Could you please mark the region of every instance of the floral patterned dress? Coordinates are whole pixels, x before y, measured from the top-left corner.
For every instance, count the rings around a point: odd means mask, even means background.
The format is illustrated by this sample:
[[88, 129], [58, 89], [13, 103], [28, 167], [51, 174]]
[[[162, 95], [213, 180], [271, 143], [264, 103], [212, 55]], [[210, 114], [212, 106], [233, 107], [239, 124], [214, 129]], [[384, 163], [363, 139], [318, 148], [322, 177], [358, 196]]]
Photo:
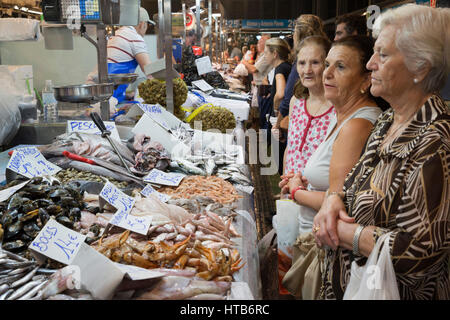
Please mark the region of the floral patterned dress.
[[315, 116], [310, 115], [306, 107], [306, 99], [296, 99], [293, 105], [289, 121], [289, 128], [286, 152], [286, 160], [284, 172], [285, 173], [293, 172], [294, 173], [302, 172], [305, 167], [308, 160], [320, 144], [325, 138], [332, 119], [336, 116], [334, 107], [330, 107], [325, 113]]

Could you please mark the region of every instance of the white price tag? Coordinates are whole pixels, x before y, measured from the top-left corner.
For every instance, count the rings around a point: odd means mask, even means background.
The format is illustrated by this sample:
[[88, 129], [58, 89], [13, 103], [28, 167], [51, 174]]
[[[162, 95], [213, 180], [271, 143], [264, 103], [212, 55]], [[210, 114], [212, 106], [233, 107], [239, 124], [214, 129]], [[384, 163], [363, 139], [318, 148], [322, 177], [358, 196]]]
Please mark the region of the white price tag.
[[108, 181], [102, 190], [99, 195], [101, 197], [107, 202], [113, 206], [118, 210], [114, 215], [109, 222], [112, 224], [134, 232], [146, 235], [149, 228], [151, 224], [152, 220], [151, 216], [134, 216], [130, 214], [132, 208], [135, 202], [134, 198], [127, 195], [121, 191], [115, 186]]
[[210, 59], [208, 56], [205, 56], [195, 60], [196, 66], [197, 66], [198, 74], [201, 75], [208, 73], [213, 71]]
[[177, 186], [179, 185], [181, 181], [185, 176], [184, 174], [176, 173], [167, 173], [157, 169], [152, 169], [148, 175], [143, 178], [144, 182], [170, 186]]
[[203, 80], [192, 81], [192, 84], [201, 90], [201, 91], [206, 92], [213, 90], [214, 88], [210, 85], [204, 80], [202, 79]]
[[[70, 120], [67, 120], [67, 132], [69, 133], [74, 132], [78, 132], [96, 134], [100, 136], [101, 132], [98, 128], [93, 121]], [[104, 121], [105, 126], [107, 130], [111, 132], [111, 137], [120, 142], [120, 138], [115, 122], [109, 121]]]
[[15, 193], [22, 188], [27, 184], [28, 184], [30, 180], [28, 181], [27, 181], [17, 185], [4, 190], [0, 191], [0, 202], [2, 202], [8, 199]]
[[61, 168], [46, 160], [44, 156], [40, 153], [38, 149], [34, 147], [25, 147], [14, 150], [10, 160], [6, 168], [7, 168], [17, 173], [30, 178], [47, 175], [53, 175], [60, 171]]
[[47, 223], [42, 229], [36, 238], [31, 243], [28, 247], [38, 253], [65, 264], [71, 264], [78, 252], [82, 244], [85, 240], [86, 236], [72, 230], [60, 224], [52, 218]]
[[159, 104], [154, 105], [150, 104], [139, 104], [139, 107], [150, 117], [156, 122], [161, 125], [164, 129], [169, 130], [171, 129], [169, 125], [164, 118], [163, 109]]
[[151, 185], [147, 185], [140, 193], [146, 197], [148, 197], [151, 195], [155, 195], [160, 201], [165, 203], [171, 198], [169, 195], [163, 194], [155, 190]]

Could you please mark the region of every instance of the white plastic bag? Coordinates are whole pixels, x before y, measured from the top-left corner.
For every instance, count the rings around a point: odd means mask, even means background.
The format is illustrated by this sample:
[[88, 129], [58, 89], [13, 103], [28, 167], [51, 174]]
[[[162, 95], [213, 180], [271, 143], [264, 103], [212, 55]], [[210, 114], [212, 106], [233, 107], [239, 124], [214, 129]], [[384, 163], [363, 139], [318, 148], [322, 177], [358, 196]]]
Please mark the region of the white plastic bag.
[[375, 245], [364, 266], [358, 266], [354, 260], [352, 263], [350, 280], [345, 292], [343, 299], [346, 300], [400, 300], [396, 277], [389, 250], [389, 238], [390, 232], [381, 236]]
[[245, 65], [241, 63], [237, 65], [233, 73], [239, 76], [246, 76], [248, 75], [248, 71], [245, 66]]
[[281, 281], [284, 277], [286, 273], [290, 268], [292, 264], [293, 252], [293, 246], [299, 234], [299, 222], [300, 206], [291, 200], [284, 199], [276, 201], [276, 210], [277, 214], [273, 217], [273, 225], [277, 235], [278, 270], [279, 284], [279, 293], [283, 295], [290, 293], [281, 285]]

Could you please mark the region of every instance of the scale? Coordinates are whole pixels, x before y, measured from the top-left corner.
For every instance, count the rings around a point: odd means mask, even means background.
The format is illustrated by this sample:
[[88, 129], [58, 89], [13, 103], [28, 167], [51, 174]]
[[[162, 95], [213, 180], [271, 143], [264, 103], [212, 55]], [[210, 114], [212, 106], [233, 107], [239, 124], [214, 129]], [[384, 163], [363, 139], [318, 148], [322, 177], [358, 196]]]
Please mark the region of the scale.
[[[66, 24], [68, 28], [73, 28], [73, 26], [79, 24], [79, 28], [82, 36], [95, 46], [97, 53], [98, 79], [96, 84], [82, 84], [58, 87], [54, 87], [55, 95], [55, 99], [60, 102], [70, 103], [85, 107], [93, 103], [100, 102], [101, 118], [106, 121], [110, 119], [109, 110], [109, 99], [118, 85], [133, 83], [137, 78], [138, 74], [108, 74], [107, 61], [107, 49], [106, 26], [134, 26], [138, 24], [140, 0], [43, 0], [41, 4], [44, 19], [49, 25], [54, 24]], [[96, 31], [97, 41], [95, 41], [86, 33], [86, 25], [96, 25]], [[58, 29], [62, 32], [67, 32], [66, 28], [51, 28], [56, 30], [54, 34], [58, 33]], [[59, 37], [55, 34], [55, 38]]]

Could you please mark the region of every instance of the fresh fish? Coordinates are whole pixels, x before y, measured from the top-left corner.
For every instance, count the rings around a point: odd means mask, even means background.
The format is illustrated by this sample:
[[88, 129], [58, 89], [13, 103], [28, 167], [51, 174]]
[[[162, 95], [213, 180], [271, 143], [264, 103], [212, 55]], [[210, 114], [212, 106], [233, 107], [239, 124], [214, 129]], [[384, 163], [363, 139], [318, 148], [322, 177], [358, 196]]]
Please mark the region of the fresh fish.
[[16, 281], [11, 284], [11, 288], [14, 288], [19, 286], [29, 281], [34, 275], [37, 271], [39, 267], [37, 267], [32, 270], [32, 271], [22, 278]]
[[[57, 136], [52, 144], [37, 147], [45, 157], [52, 156], [57, 156], [61, 155], [63, 151], [67, 151], [81, 155], [99, 155], [101, 151], [100, 148], [107, 151], [102, 153], [108, 156], [107, 160], [112, 158], [110, 157], [116, 153], [107, 140], [98, 135], [85, 133], [71, 132], [73, 133], [64, 134]], [[118, 150], [122, 157], [130, 163], [134, 163], [134, 155], [132, 151], [120, 141], [118, 141], [111, 137]]]
[[18, 299], [19, 300], [27, 300], [33, 298], [39, 291], [40, 290], [46, 285], [48, 280], [43, 281], [43, 282], [32, 289], [27, 293]]
[[176, 159], [171, 159], [176, 162], [181, 169], [187, 173], [193, 174], [196, 175], [201, 175], [205, 176], [206, 174], [206, 172], [200, 168], [199, 168], [196, 166], [191, 162], [187, 160], [178, 158], [174, 158]]
[[214, 171], [216, 167], [216, 164], [214, 160], [210, 158], [207, 158], [204, 164], [206, 171], [207, 175], [209, 176], [213, 175]]
[[9, 251], [0, 249], [0, 253], [5, 254], [9, 257], [16, 260], [26, 262], [28, 262], [28, 260], [20, 256]]
[[52, 269], [39, 268], [37, 271], [37, 273], [46, 274], [50, 275], [55, 273], [58, 270]]
[[141, 295], [136, 299], [141, 300], [181, 300], [201, 294], [217, 294], [224, 295], [231, 287], [231, 283], [226, 282], [214, 281], [194, 280], [190, 278], [175, 276], [168, 276], [163, 278], [149, 291]]
[[242, 174], [236, 172], [232, 172], [231, 175], [231, 180], [236, 182], [240, 184], [248, 186], [252, 184], [252, 180], [251, 182], [247, 177]]
[[[94, 174], [108, 178], [111, 178], [120, 181], [134, 182], [142, 184], [141, 180], [137, 177], [133, 178], [127, 175], [121, 174], [105, 168], [101, 166], [93, 165], [86, 163], [78, 161], [73, 161], [69, 160], [66, 164], [66, 168], [71, 167], [76, 169], [80, 171], [85, 171], [94, 173]], [[126, 171], [125, 169], [122, 170]]]
[[19, 288], [11, 295], [6, 299], [8, 300], [14, 300], [21, 297], [28, 292], [34, 288], [39, 285], [44, 281], [43, 279], [39, 279], [39, 280], [29, 282], [25, 284]]
[[4, 293], [0, 296], [0, 300], [5, 300], [8, 296], [14, 292], [14, 289], [10, 289]]
[[0, 286], [0, 294], [2, 294], [6, 292], [6, 291], [10, 289], [10, 286], [8, 284], [4, 284]]

